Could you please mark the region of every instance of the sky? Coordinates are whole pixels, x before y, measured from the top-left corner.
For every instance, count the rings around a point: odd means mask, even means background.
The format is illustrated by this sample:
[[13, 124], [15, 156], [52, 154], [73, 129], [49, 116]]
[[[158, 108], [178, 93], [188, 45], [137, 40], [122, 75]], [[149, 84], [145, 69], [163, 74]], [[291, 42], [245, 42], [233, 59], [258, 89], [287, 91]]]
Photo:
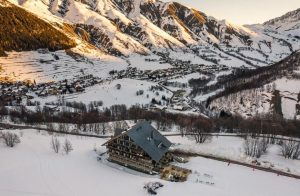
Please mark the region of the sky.
[[163, 0], [166, 1], [176, 1], [189, 6], [196, 8], [201, 11], [220, 20], [225, 19], [233, 23], [242, 25], [245, 24], [251, 24], [262, 23], [268, 20], [282, 15], [290, 11], [300, 8], [300, 0]]

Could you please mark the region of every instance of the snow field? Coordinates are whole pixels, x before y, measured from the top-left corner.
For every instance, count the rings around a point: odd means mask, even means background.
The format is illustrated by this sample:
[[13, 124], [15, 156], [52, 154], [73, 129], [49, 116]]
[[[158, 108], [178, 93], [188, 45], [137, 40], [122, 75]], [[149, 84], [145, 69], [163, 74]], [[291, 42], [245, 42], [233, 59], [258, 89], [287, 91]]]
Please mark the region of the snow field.
[[[161, 91], [154, 90], [150, 91], [151, 86], [157, 86], [157, 84], [153, 82], [142, 81], [138, 80], [128, 79], [120, 79], [118, 80], [108, 81], [102, 84], [97, 85], [90, 87], [88, 87], [84, 93], [74, 94], [69, 94], [64, 96], [65, 101], [70, 102], [76, 101], [77, 102], [82, 102], [88, 104], [93, 101], [103, 101], [103, 107], [108, 107], [119, 104], [124, 104], [128, 107], [138, 104], [141, 105], [146, 105], [151, 103], [152, 98], [154, 98], [158, 101], [160, 101], [163, 95], [164, 96], [169, 99], [172, 95], [172, 93], [164, 89]], [[57, 96], [50, 96], [45, 98], [36, 98], [35, 101], [40, 101], [42, 105], [48, 102], [55, 102], [58, 100]], [[144, 93], [141, 95], [137, 96], [136, 92], [143, 89]], [[116, 86], [118, 83], [122, 87], [118, 90]], [[159, 92], [158, 96], [156, 93]]]
[[250, 168], [234, 165], [229, 166], [225, 163], [202, 158], [191, 158], [189, 163], [180, 166], [192, 169], [193, 173], [186, 183], [174, 183], [160, 180], [157, 176], [151, 176], [129, 171], [120, 166], [107, 164], [97, 160], [96, 155], [93, 149], [96, 147], [100, 153], [106, 151], [101, 145], [106, 141], [103, 139], [89, 138], [73, 136], [58, 136], [58, 139], [63, 142], [66, 137], [70, 140], [73, 145], [74, 149], [68, 156], [62, 153], [55, 154], [50, 147], [50, 141], [52, 136], [44, 132], [38, 132], [35, 130], [9, 130], [18, 134], [22, 131], [21, 143], [14, 148], [9, 148], [0, 143], [0, 195], [11, 196], [29, 196], [33, 195], [64, 196], [74, 196], [79, 195], [94, 196], [98, 195], [115, 196], [122, 194], [134, 196], [148, 195], [143, 188], [145, 183], [153, 181], [159, 181], [164, 184], [164, 187], [158, 190], [158, 195], [165, 196], [178, 196], [183, 195], [196, 196], [200, 195], [221, 196], [251, 196], [255, 195], [266, 196], [280, 196], [284, 195], [297, 196], [300, 194], [300, 181], [298, 180], [260, 171], [254, 171]]
[[[244, 141], [242, 138], [236, 137], [213, 137], [211, 141], [203, 144], [196, 144], [194, 139], [185, 137], [181, 139], [180, 135], [175, 137], [169, 137], [170, 141], [175, 144], [173, 149], [179, 149], [184, 151], [198, 153], [206, 155], [212, 155], [218, 157], [234, 160], [247, 163], [251, 163], [251, 162], [256, 159], [246, 156], [243, 149]], [[257, 161], [261, 163], [263, 167], [270, 167], [273, 169], [300, 175], [300, 160], [295, 160], [285, 159], [281, 154], [280, 150], [280, 146], [276, 145], [269, 145], [267, 153], [262, 155]]]

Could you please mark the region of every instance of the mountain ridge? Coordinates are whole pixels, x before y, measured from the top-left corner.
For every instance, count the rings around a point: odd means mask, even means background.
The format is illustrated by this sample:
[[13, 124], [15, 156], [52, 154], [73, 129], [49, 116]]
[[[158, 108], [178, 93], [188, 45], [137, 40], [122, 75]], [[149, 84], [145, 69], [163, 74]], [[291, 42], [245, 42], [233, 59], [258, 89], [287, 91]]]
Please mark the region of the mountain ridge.
[[[155, 51], [165, 51], [172, 50], [187, 51], [194, 54], [205, 61], [208, 59], [203, 52], [208, 47], [211, 52], [207, 55], [220, 60], [221, 63], [231, 66], [231, 63], [223, 60], [216, 52], [228, 57], [232, 61], [236, 61], [249, 67], [266, 65], [277, 61], [285, 57], [291, 52], [290, 49], [297, 50], [300, 40], [292, 40], [286, 41], [288, 39], [284, 32], [277, 34], [276, 30], [269, 28], [255, 26], [250, 28], [231, 24], [226, 21], [219, 21], [213, 17], [208, 16], [204, 13], [193, 8], [188, 7], [176, 2], [169, 2], [167, 3], [156, 0], [87, 0], [83, 1], [65, 0], [40, 0], [36, 1], [28, 0], [20, 2], [15, 0], [9, 0], [13, 3], [19, 5], [41, 17], [54, 23], [63, 21], [71, 24], [76, 28], [82, 28], [89, 37], [97, 36], [89, 41], [90, 43], [100, 50], [108, 53], [114, 56], [129, 56], [135, 53], [147, 55]], [[250, 56], [239, 53], [242, 48], [248, 48]], [[259, 58], [255, 61], [255, 53], [261, 53]], [[289, 43], [282, 44], [282, 39]], [[283, 49], [278, 50], [279, 46]]]
[[283, 15], [267, 21], [262, 24], [266, 25], [276, 25], [276, 23], [281, 22], [295, 22], [300, 20], [300, 8], [297, 9], [292, 11], [291, 11]]

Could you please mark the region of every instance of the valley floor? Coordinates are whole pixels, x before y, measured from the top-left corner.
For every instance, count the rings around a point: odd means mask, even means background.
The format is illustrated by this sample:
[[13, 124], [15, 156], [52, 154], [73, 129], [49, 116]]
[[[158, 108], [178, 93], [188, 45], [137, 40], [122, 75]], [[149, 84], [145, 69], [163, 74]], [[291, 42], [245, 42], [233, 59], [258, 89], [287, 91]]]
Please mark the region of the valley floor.
[[[182, 166], [193, 170], [192, 174], [186, 182], [182, 183], [174, 183], [160, 180], [158, 176], [151, 176], [135, 172], [105, 161], [97, 161], [97, 155], [94, 150], [95, 148], [100, 153], [105, 151], [105, 147], [100, 146], [107, 140], [101, 139], [70, 136], [59, 136], [58, 138], [62, 143], [66, 137], [70, 140], [73, 145], [74, 149], [68, 156], [62, 153], [55, 154], [50, 147], [51, 135], [45, 132], [39, 132], [35, 130], [13, 130], [18, 134], [22, 135], [21, 139], [21, 143], [14, 148], [9, 148], [0, 143], [0, 195], [11, 196], [43, 195], [54, 196], [86, 195], [87, 196], [102, 195], [111, 196], [123, 194], [134, 196], [148, 195], [143, 187], [146, 182], [159, 181], [165, 186], [158, 190], [158, 195], [167, 196], [185, 195], [194, 196], [198, 195], [223, 196], [251, 196], [255, 195], [266, 196], [280, 196], [284, 195], [295, 196], [300, 195], [300, 181], [295, 179], [255, 170], [246, 167], [234, 165], [228, 166], [227, 163], [201, 158], [191, 158], [190, 161]], [[176, 140], [171, 138], [172, 142]]]

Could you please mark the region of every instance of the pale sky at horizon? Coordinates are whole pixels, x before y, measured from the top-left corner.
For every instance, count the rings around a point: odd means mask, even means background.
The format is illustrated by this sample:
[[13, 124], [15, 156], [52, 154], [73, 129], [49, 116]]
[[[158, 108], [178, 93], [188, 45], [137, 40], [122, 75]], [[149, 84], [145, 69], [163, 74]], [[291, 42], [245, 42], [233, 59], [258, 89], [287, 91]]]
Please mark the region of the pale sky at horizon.
[[233, 23], [238, 24], [251, 24], [262, 23], [268, 20], [282, 15], [290, 11], [300, 8], [300, 0], [162, 0], [165, 1], [176, 1], [183, 4], [193, 7], [207, 14], [207, 15], [215, 17], [220, 20], [225, 19]]

